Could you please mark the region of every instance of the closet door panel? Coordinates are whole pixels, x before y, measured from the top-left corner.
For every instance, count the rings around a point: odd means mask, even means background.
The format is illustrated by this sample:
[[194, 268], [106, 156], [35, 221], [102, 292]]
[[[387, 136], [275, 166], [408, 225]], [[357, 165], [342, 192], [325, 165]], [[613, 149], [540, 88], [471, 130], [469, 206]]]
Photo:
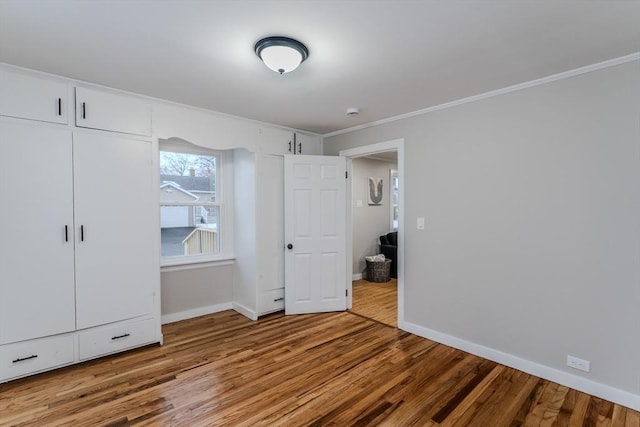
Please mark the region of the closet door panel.
[[258, 183], [260, 190], [258, 195], [260, 204], [258, 217], [260, 222], [258, 229], [259, 237], [259, 275], [258, 279], [260, 291], [284, 288], [284, 254], [285, 250], [284, 231], [284, 156], [266, 154], [259, 157], [258, 170], [259, 178]]
[[74, 133], [74, 178], [75, 198], [77, 327], [81, 329], [145, 315], [152, 313], [153, 291], [153, 277], [154, 233], [158, 232], [154, 227], [153, 217], [158, 215], [158, 208], [154, 203], [154, 192], [158, 191], [152, 184], [152, 150], [150, 142], [113, 136]]
[[25, 340], [75, 330], [75, 324], [72, 165], [72, 143], [71, 134], [68, 130], [27, 124], [0, 122], [0, 198], [2, 205], [0, 212], [1, 235], [0, 242], [0, 344]]

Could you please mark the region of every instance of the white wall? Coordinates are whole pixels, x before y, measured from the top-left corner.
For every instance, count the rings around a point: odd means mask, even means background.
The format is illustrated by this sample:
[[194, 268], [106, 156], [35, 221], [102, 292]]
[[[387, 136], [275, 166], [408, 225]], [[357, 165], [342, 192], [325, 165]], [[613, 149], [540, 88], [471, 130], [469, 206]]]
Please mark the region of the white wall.
[[161, 295], [162, 323], [168, 323], [231, 308], [233, 275], [233, 266], [231, 263], [226, 265], [166, 271], [161, 274]]
[[[640, 172], [640, 61], [631, 62], [457, 106], [328, 138], [324, 142], [325, 154], [337, 154], [340, 150], [400, 138], [405, 139], [405, 277], [405, 327], [505, 361], [504, 362], [640, 409]], [[591, 373], [583, 373], [566, 367], [567, 354], [591, 361]], [[415, 230], [416, 217], [426, 217], [426, 230]]]
[[[390, 199], [389, 195], [390, 175], [390, 169], [395, 169], [397, 164], [379, 160], [364, 158], [357, 158], [352, 160], [352, 197], [353, 227], [353, 274], [356, 275], [365, 271], [366, 267], [365, 256], [379, 254], [379, 236], [388, 233], [390, 229]], [[367, 204], [368, 184], [368, 177], [383, 178], [383, 193], [382, 204], [370, 206]], [[363, 206], [358, 207], [358, 200]]]

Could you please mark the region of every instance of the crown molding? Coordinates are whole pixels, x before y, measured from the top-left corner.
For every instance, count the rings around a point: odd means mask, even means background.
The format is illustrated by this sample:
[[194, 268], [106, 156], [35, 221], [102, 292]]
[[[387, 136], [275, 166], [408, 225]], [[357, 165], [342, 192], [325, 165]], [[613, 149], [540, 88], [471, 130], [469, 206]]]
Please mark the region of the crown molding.
[[638, 60], [640, 60], [640, 51], [632, 54], [567, 71], [555, 74], [545, 77], [472, 96], [407, 113], [344, 129], [321, 135], [324, 138], [331, 137], [356, 131], [421, 115], [489, 98], [533, 87], [576, 76], [606, 68]]

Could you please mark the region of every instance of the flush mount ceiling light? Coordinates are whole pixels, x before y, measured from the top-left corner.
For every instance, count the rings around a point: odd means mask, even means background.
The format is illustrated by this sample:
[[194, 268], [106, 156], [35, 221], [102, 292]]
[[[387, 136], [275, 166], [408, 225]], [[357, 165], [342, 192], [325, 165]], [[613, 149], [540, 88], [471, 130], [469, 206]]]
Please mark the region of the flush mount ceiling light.
[[265, 64], [269, 68], [281, 74], [287, 73], [294, 70], [304, 61], [308, 58], [309, 53], [307, 47], [299, 41], [287, 37], [277, 36], [262, 38], [255, 45], [255, 52]]

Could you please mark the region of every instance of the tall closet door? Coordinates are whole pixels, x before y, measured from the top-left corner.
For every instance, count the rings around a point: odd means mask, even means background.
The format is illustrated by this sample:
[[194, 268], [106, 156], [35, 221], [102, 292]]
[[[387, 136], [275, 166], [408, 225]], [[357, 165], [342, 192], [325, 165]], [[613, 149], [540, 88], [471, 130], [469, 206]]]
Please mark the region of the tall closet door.
[[159, 190], [152, 185], [152, 151], [151, 142], [106, 135], [74, 133], [74, 179], [75, 197], [77, 325], [80, 329], [145, 315], [152, 312], [153, 292], [152, 281], [153, 277], [154, 233], [159, 232], [154, 226], [158, 211], [153, 194]]
[[280, 155], [264, 154], [258, 158], [259, 195], [260, 211], [259, 220], [261, 224], [258, 228], [259, 238], [259, 290], [264, 291], [284, 288], [284, 254], [285, 250], [284, 231], [284, 156]]
[[284, 254], [285, 250], [284, 233], [284, 156], [275, 154], [260, 154], [258, 158], [257, 168], [258, 176], [258, 225], [257, 229], [258, 239], [258, 279], [258, 316], [284, 309]]
[[24, 123], [0, 122], [0, 329], [0, 344], [8, 343], [75, 330], [73, 214], [72, 141], [70, 132], [65, 129], [55, 129]]

